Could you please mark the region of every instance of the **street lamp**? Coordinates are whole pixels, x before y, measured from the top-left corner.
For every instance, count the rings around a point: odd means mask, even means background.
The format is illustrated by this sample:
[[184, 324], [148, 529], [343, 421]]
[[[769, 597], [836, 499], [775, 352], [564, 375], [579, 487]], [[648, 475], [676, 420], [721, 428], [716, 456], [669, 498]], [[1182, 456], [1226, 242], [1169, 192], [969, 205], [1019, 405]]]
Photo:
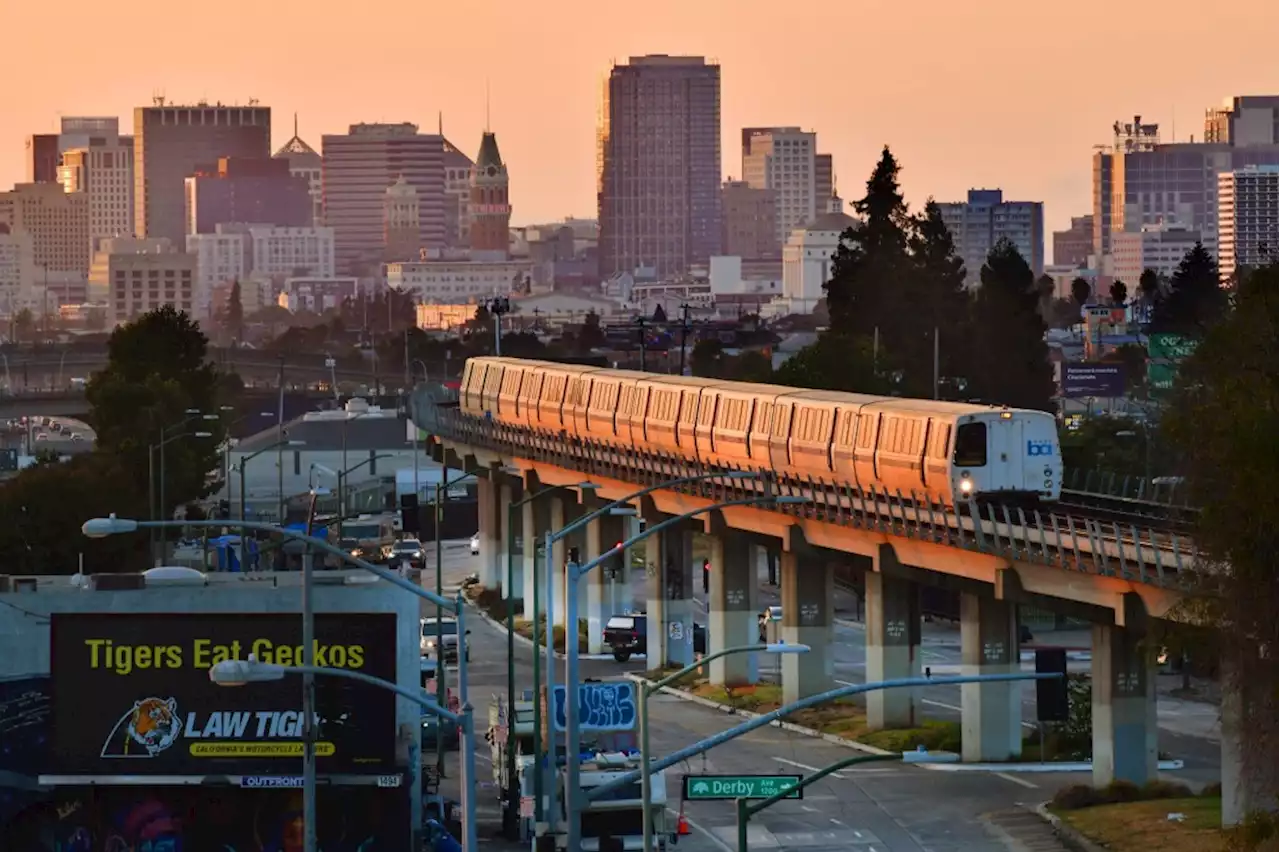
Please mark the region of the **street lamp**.
[[[513, 727], [515, 698], [513, 569], [515, 516], [517, 510], [540, 497], [563, 490], [593, 490], [599, 487], [595, 483], [583, 482], [573, 485], [552, 485], [508, 505], [507, 569], [506, 576], [507, 600], [506, 626], [507, 630], [507, 670], [508, 727]], [[514, 782], [516, 768], [515, 751], [509, 746], [506, 750], [506, 763], [508, 798], [505, 824], [510, 831], [518, 823], [519, 791]], [[541, 754], [541, 702], [536, 694], [541, 679], [539, 654], [535, 651], [533, 658], [533, 678], [535, 691], [533, 729], [535, 755]], [[537, 577], [537, 549], [536, 542], [531, 557], [533, 599], [530, 605], [535, 639], [537, 635], [539, 603]], [[534, 771], [535, 812], [540, 813], [542, 806], [542, 771]], [[550, 554], [544, 554], [549, 566]]]
[[[566, 769], [566, 805], [568, 848], [574, 850], [580, 848], [581, 830], [578, 811], [581, 794], [579, 775], [580, 732], [578, 728], [577, 688], [579, 683], [579, 643], [566, 641], [565, 675], [566, 680], [565, 717], [567, 762]], [[630, 539], [612, 548], [580, 567], [572, 561], [566, 567], [566, 638], [569, 624], [573, 626], [576, 639], [578, 601], [577, 581], [608, 559], [658, 532], [692, 518], [715, 510], [737, 506], [809, 502], [805, 497], [765, 493], [760, 496], [719, 502], [678, 515], [646, 528]]]
[[[167, 444], [175, 440], [186, 437], [203, 438], [212, 437], [212, 433], [202, 431], [191, 433], [181, 433], [164, 438], [160, 442], [149, 446], [149, 501], [153, 518], [160, 514], [168, 514], [165, 505], [165, 456], [164, 449]], [[154, 464], [155, 452], [159, 448], [161, 462], [160, 475], [159, 500], [158, 509], [155, 497], [155, 478]], [[152, 538], [153, 558], [158, 564], [162, 555], [156, 550], [156, 539]]]
[[[165, 513], [165, 486], [166, 472], [164, 447], [168, 442], [165, 438], [170, 431], [182, 428], [193, 420], [199, 419], [207, 421], [216, 421], [220, 419], [218, 415], [204, 414], [197, 408], [188, 408], [184, 410], [185, 417], [177, 423], [169, 426], [162, 426], [160, 430], [160, 441], [151, 447], [149, 451], [160, 448], [160, 478], [158, 511], [156, 502], [151, 501], [151, 514], [153, 519]], [[154, 480], [153, 463], [149, 456], [149, 494]]]
[[[308, 546], [336, 556], [343, 561], [368, 572], [438, 607], [455, 612], [460, 636], [465, 634], [465, 605], [461, 593], [452, 601], [424, 589], [393, 572], [355, 557], [324, 539], [302, 532], [260, 522], [242, 522], [244, 530], [264, 531], [302, 542]], [[462, 771], [462, 792], [466, 817], [464, 848], [473, 851], [477, 849], [474, 794], [477, 788], [475, 773], [475, 756], [476, 746], [473, 708], [469, 701], [467, 661], [460, 653], [458, 668], [461, 713], [456, 716], [461, 722], [467, 746], [461, 757]], [[133, 532], [142, 528], [169, 528], [177, 526], [218, 527], [217, 521], [140, 521], [113, 516], [92, 519], [83, 523], [82, 532], [86, 537], [97, 538]], [[313, 633], [312, 614], [309, 608], [311, 574], [308, 570], [303, 577], [304, 618], [303, 635], [308, 637]], [[304, 665], [314, 665], [314, 642], [304, 645]], [[349, 671], [348, 676], [354, 677], [357, 673]], [[313, 827], [309, 836], [315, 836]]]
[[345, 484], [347, 475], [352, 472], [379, 459], [389, 458], [393, 455], [389, 453], [376, 454], [338, 472], [337, 477], [340, 499], [339, 514], [345, 518], [347, 514], [347, 507], [344, 501], [346, 494]]
[[[627, 505], [634, 500], [659, 490], [714, 479], [756, 479], [760, 474], [748, 471], [729, 471], [731, 472], [702, 474], [666, 481], [638, 490], [577, 519], [558, 531], [547, 530], [543, 554], [547, 564], [545, 580], [547, 627], [544, 631], [544, 651], [546, 662], [546, 692], [549, 702], [553, 696], [555, 658], [553, 622], [554, 606], [554, 570], [550, 563], [553, 551], [553, 544], [593, 521]], [[553, 738], [547, 749], [550, 758], [546, 770], [548, 774], [546, 785], [547, 805], [546, 814], [553, 831], [556, 810], [556, 751]], [[576, 667], [577, 645], [577, 623], [573, 621], [571, 634], [566, 616], [565, 634], [566, 638], [566, 655], [572, 646]], [[541, 685], [535, 679], [535, 696], [541, 689]], [[625, 549], [635, 542], [629, 541], [623, 544]], [[574, 704], [567, 696], [566, 706]], [[607, 552], [605, 556], [611, 555], [618, 547]], [[575, 641], [569, 641], [571, 635]]]
[[639, 681], [639, 715], [641, 766], [643, 841], [642, 849], [653, 849], [653, 829], [651, 807], [651, 790], [648, 700], [651, 695], [667, 687], [710, 662], [720, 658], [739, 653], [768, 653], [791, 654], [807, 653], [811, 647], [801, 644], [782, 643], [755, 644], [729, 647], [703, 656], [703, 658], [656, 682]]
[[[294, 447], [305, 446], [305, 442], [301, 440], [286, 440], [275, 441], [270, 445], [248, 455], [240, 460], [236, 465], [239, 477], [240, 494], [239, 509], [239, 518], [241, 522], [241, 545], [242, 563], [247, 553], [246, 543], [248, 538], [247, 532], [249, 527], [246, 523], [246, 467], [248, 462], [265, 453], [288, 446]], [[282, 512], [280, 519], [282, 526], [284, 519]], [[280, 499], [283, 504], [283, 494]]]
[[[345, 410], [342, 425], [342, 466], [345, 471], [347, 467], [348, 457], [348, 426], [351, 421], [368, 415], [370, 411], [361, 411], [353, 413]], [[346, 505], [344, 483], [340, 474], [338, 485], [338, 501], [341, 513]]]

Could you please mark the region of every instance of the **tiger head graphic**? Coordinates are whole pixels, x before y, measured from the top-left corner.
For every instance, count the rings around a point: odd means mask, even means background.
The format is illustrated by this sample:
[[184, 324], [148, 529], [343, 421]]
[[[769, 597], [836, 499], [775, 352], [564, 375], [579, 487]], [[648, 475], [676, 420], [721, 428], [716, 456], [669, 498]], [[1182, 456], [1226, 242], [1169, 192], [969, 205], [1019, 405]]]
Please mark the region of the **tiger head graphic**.
[[181, 733], [181, 724], [177, 716], [176, 698], [149, 697], [135, 702], [132, 708], [119, 719], [103, 747], [102, 757], [154, 757], [172, 746]]

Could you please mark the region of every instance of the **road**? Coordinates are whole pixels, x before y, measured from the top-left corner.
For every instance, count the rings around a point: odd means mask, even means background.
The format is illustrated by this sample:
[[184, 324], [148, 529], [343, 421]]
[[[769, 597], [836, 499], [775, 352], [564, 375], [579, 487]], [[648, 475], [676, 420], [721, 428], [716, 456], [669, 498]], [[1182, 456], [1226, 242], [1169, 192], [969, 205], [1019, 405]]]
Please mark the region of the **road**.
[[[1061, 786], [1091, 782], [1087, 773], [1026, 773], [950, 772], [903, 766], [869, 766], [847, 770], [809, 787], [803, 800], [779, 803], [751, 820], [750, 849], [802, 849], [808, 852], [1007, 852], [1020, 848], [993, 826], [987, 816], [1047, 800]], [[853, 754], [848, 748], [768, 727], [667, 772], [667, 790], [677, 807], [681, 776], [686, 773], [809, 773]], [[654, 753], [669, 753], [741, 722], [738, 718], [665, 696], [655, 696], [651, 705]], [[503, 631], [477, 617], [471, 620], [471, 697], [481, 724], [486, 723], [492, 696], [506, 691], [506, 638]], [[731, 803], [699, 803], [687, 807], [693, 835], [682, 839], [679, 849], [691, 852], [724, 852], [734, 846], [735, 819]], [[859, 682], [865, 658], [862, 631], [851, 622], [838, 626], [837, 671], [850, 682]], [[481, 835], [495, 838], [501, 819], [486, 743], [476, 754], [481, 793]], [[941, 665], [954, 665], [959, 658], [958, 629], [929, 625], [924, 649]], [[447, 545], [443, 572], [446, 589], [455, 591], [476, 563], [464, 541]], [[643, 659], [626, 665], [604, 660], [583, 660], [582, 677], [609, 679], [644, 668]], [[937, 687], [924, 692], [930, 715], [957, 717], [958, 688]], [[516, 687], [525, 689], [532, 683], [532, 650], [526, 643], [516, 642]], [[445, 792], [457, 793], [457, 756], [450, 754]], [[1217, 780], [1215, 743], [1211, 778], [1206, 766], [1203, 780]], [[777, 601], [768, 588], [762, 590], [762, 606]], [[1181, 772], [1168, 775], [1175, 780], [1201, 780]], [[838, 609], [847, 609], [847, 602], [837, 601]]]

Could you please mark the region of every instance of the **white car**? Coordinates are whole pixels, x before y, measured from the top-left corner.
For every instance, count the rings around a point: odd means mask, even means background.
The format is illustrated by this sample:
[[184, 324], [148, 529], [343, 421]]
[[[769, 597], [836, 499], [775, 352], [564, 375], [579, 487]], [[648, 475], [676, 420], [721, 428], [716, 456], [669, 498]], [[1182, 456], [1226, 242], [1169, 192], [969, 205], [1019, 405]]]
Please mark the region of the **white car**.
[[480, 551], [480, 536], [478, 532], [470, 539], [470, 551], [471, 555], [479, 555]]

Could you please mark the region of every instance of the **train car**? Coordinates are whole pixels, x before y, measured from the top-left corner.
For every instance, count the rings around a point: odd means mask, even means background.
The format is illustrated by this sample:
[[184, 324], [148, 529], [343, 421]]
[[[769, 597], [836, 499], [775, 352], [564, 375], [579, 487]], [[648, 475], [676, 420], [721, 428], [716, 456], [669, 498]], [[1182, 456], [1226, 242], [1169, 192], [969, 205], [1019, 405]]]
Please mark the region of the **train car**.
[[638, 378], [632, 383], [624, 383], [620, 389], [616, 426], [620, 444], [642, 449], [646, 444], [645, 431], [645, 419], [649, 408], [651, 384], [647, 382], [648, 374], [636, 372]]
[[644, 417], [644, 444], [656, 451], [683, 455], [691, 459], [697, 458], [695, 431], [701, 391], [720, 383], [716, 380], [701, 378], [650, 374], [637, 382], [638, 389], [647, 396], [647, 411]]
[[[792, 393], [795, 389], [771, 384], [731, 382], [703, 391], [697, 433], [699, 450], [708, 462], [745, 469], [770, 470], [773, 464], [771, 450], [774, 444], [770, 430], [772, 423], [771, 414], [759, 419], [758, 411], [772, 412], [777, 399]], [[763, 429], [757, 434], [757, 419]], [[785, 437], [781, 449], [785, 455]]]
[[583, 375], [597, 371], [599, 367], [546, 363], [539, 368], [543, 374], [538, 410], [538, 428], [554, 432], [566, 432], [576, 435], [575, 418], [580, 410], [585, 418], [585, 394], [589, 385], [581, 380]]
[[618, 370], [604, 370], [591, 374], [584, 422], [575, 422], [577, 434], [605, 444], [609, 446], [628, 447], [636, 446], [632, 440], [630, 415], [621, 413], [621, 404], [624, 392], [628, 393], [637, 387], [640, 380], [648, 378], [649, 374], [636, 371]]
[[503, 370], [498, 392], [496, 406], [492, 411], [492, 416], [501, 422], [526, 427], [529, 423], [529, 416], [523, 392], [527, 377], [539, 374], [544, 363], [521, 359], [504, 359]]
[[793, 410], [791, 430], [786, 435], [789, 464], [799, 475], [861, 487], [859, 481], [874, 482], [874, 444], [877, 421], [874, 416], [863, 412], [864, 406], [884, 399], [875, 396], [829, 391], [792, 390], [788, 397]]

